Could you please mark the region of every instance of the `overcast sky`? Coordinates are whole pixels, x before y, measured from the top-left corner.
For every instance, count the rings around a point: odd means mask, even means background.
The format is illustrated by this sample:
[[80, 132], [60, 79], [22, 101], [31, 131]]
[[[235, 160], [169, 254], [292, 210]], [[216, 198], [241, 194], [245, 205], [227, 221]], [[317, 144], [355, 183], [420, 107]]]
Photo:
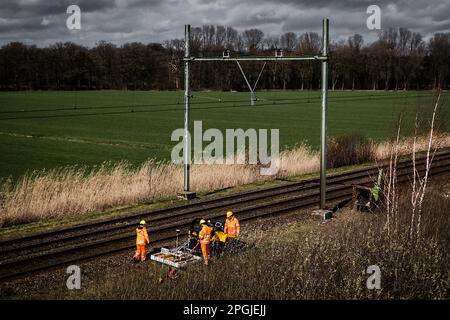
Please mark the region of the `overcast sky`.
[[[365, 0], [249, 0], [111, 0], [0, 0], [0, 45], [13, 41], [18, 41], [43, 46], [57, 42], [71, 41], [93, 47], [100, 39], [119, 44], [132, 41], [149, 42], [160, 42], [170, 39], [183, 37], [184, 29], [183, 25], [189, 23], [194, 26], [200, 26], [204, 24], [217, 24], [234, 27], [240, 31], [251, 28], [259, 28], [267, 35], [277, 35], [290, 31], [297, 33], [309, 31], [321, 32], [321, 19], [325, 16], [330, 17], [330, 37], [332, 41], [344, 39], [355, 33], [363, 34], [366, 43], [377, 38], [377, 31], [367, 29], [366, 20], [368, 16], [366, 10], [369, 5], [376, 4], [381, 8], [381, 28], [404, 27], [419, 32], [426, 38], [436, 32], [450, 32], [450, 0], [405, 0], [395, 1], [383, 0], [379, 1]], [[66, 26], [67, 6], [75, 4], [81, 8], [81, 30], [68, 30]]]

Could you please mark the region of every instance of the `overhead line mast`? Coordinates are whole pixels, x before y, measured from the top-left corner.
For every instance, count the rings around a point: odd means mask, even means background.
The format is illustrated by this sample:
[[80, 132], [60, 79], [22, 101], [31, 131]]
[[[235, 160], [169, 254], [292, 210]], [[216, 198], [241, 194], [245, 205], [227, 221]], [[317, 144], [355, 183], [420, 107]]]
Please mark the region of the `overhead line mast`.
[[[323, 21], [322, 46], [322, 51], [321, 55], [307, 56], [292, 56], [286, 57], [279, 53], [278, 49], [273, 57], [266, 56], [248, 57], [230, 57], [228, 49], [221, 57], [192, 57], [190, 54], [190, 25], [185, 25], [185, 53], [184, 58], [185, 70], [185, 90], [184, 99], [185, 103], [184, 116], [184, 131], [185, 129], [184, 140], [184, 191], [180, 196], [187, 200], [195, 198], [196, 194], [190, 190], [190, 164], [191, 154], [189, 134], [189, 130], [190, 122], [189, 118], [190, 100], [190, 73], [189, 64], [193, 62], [224, 61], [235, 61], [240, 68], [239, 61], [319, 61], [322, 63], [322, 69], [321, 92], [322, 97], [321, 102], [321, 146], [320, 169], [320, 209], [325, 209], [326, 205], [326, 181], [327, 159], [327, 111], [328, 89], [328, 64], [329, 58], [328, 54], [329, 36], [329, 21], [326, 17]], [[251, 92], [251, 103], [253, 106], [254, 93], [247, 80], [246, 80]]]

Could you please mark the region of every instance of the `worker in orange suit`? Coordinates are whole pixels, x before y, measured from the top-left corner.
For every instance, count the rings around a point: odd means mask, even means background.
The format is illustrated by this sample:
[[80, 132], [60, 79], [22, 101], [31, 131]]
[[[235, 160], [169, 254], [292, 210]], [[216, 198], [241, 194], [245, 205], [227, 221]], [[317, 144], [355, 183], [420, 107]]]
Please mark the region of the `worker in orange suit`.
[[238, 219], [235, 216], [232, 211], [228, 211], [227, 214], [227, 218], [225, 224], [224, 231], [227, 235], [228, 238], [235, 239], [239, 237], [240, 233], [240, 227]]
[[140, 224], [136, 230], [136, 236], [137, 234], [136, 241], [136, 252], [134, 256], [133, 255], [133, 259], [138, 260], [142, 262], [146, 260], [146, 245], [149, 244], [149, 238], [146, 227], [146, 223], [145, 220], [141, 220]]
[[202, 254], [204, 259], [204, 265], [208, 265], [209, 258], [210, 254], [210, 242], [212, 230], [212, 228], [207, 225], [206, 221], [203, 219], [199, 222], [202, 227], [201, 231], [199, 233], [199, 240], [201, 247]]

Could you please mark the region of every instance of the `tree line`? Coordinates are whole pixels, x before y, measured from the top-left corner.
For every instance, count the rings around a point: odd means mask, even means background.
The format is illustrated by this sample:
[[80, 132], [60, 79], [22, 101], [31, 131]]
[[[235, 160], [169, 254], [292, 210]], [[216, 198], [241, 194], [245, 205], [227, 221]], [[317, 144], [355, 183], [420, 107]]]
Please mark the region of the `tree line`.
[[[165, 42], [144, 44], [139, 42], [128, 43], [119, 46], [103, 41], [90, 48], [70, 42], [58, 43], [42, 48], [17, 42], [12, 42], [0, 48], [0, 90], [79, 90], [110, 89], [133, 90], [173, 90], [183, 88], [183, 72], [184, 39], [174, 39]], [[426, 42], [419, 33], [404, 28], [384, 30], [375, 41], [366, 45], [362, 36], [357, 33], [346, 40], [330, 43], [329, 88], [334, 89], [356, 89], [393, 90], [449, 88], [450, 82], [450, 33], [436, 33]], [[265, 36], [260, 29], [251, 29], [240, 32], [231, 27], [206, 25], [191, 29], [191, 49], [194, 56], [221, 56], [224, 50], [230, 50], [231, 56], [258, 55], [274, 55], [275, 49], [283, 49], [283, 55], [318, 55], [321, 50], [321, 36], [313, 31], [298, 35], [290, 32], [277, 36]], [[258, 84], [258, 88], [273, 89], [318, 89], [320, 85], [320, 62], [307, 62], [278, 61], [267, 63]], [[192, 89], [231, 90], [248, 90], [245, 82], [234, 62], [219, 62], [193, 63], [191, 73]], [[246, 62], [241, 64], [252, 84], [262, 68], [263, 62]]]

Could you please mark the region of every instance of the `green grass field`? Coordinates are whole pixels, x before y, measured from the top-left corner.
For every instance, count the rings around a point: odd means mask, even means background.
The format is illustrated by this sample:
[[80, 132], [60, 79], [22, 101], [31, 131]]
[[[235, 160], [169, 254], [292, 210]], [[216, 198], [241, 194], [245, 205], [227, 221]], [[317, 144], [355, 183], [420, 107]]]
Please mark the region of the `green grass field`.
[[[92, 166], [108, 160], [117, 161], [125, 159], [136, 165], [149, 158], [170, 159], [171, 148], [177, 143], [170, 141], [171, 131], [183, 127], [183, 92], [151, 91], [54, 91], [50, 92], [0, 92], [0, 177], [11, 176], [15, 179], [26, 172], [37, 169], [76, 164]], [[280, 128], [280, 147], [289, 148], [302, 141], [317, 149], [319, 141], [320, 127], [320, 91], [262, 91], [257, 94], [259, 100], [254, 107], [249, 106], [249, 92], [193, 92], [191, 120], [203, 120], [204, 130], [214, 127], [222, 130], [226, 128]], [[418, 107], [432, 107], [433, 92], [405, 92], [337, 91], [329, 93], [329, 136], [357, 131], [377, 140], [385, 139], [392, 134], [395, 121], [400, 110], [407, 110], [410, 118]], [[446, 115], [449, 109], [447, 93], [443, 97], [443, 106]]]

